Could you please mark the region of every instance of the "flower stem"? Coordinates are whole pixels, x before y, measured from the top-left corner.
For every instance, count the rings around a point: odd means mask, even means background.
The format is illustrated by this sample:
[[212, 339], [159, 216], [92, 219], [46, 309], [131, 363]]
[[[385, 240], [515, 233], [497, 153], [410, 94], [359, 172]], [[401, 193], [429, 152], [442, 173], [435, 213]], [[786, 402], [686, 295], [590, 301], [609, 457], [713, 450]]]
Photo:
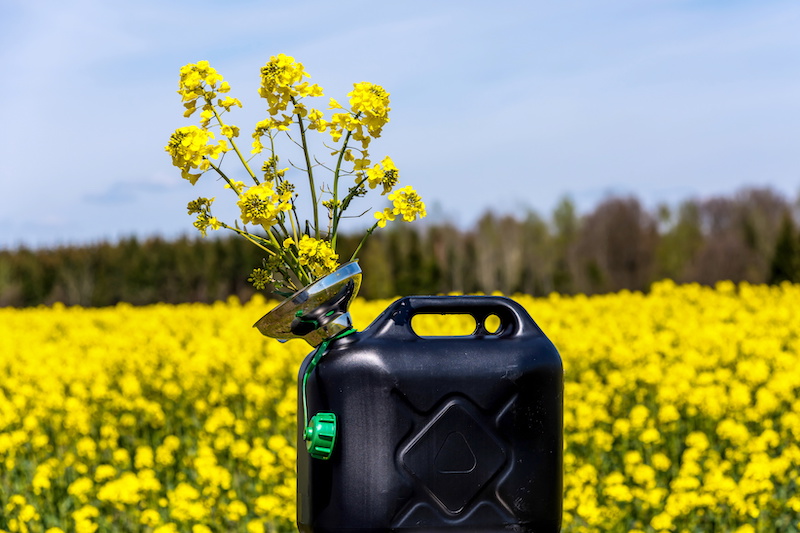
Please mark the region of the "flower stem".
[[296, 274], [303, 286], [309, 284], [312, 280], [311, 276], [300, 263], [296, 254], [292, 251], [290, 247], [284, 247], [283, 244], [278, 241], [271, 229], [271, 227], [265, 227], [263, 224], [262, 227], [266, 232], [270, 238], [271, 242], [278, 247], [279, 253], [290, 268], [290, 270]]
[[366, 240], [373, 232], [378, 226], [378, 222], [376, 222], [371, 228], [367, 230], [358, 245], [356, 249], [351, 256], [350, 261], [354, 261], [357, 257], [358, 252], [359, 252]]
[[345, 198], [342, 202], [342, 209], [343, 211], [348, 207], [350, 202], [356, 194], [359, 188], [367, 181], [366, 176], [356, 183], [356, 185], [353, 189]]
[[219, 166], [215, 165], [210, 159], [206, 158], [209, 164], [227, 183], [230, 188], [239, 196], [240, 194], [238, 190], [234, 186], [232, 182], [222, 170]]
[[338, 225], [343, 209], [340, 209], [338, 201], [338, 184], [341, 166], [352, 132], [353, 131], [348, 130], [342, 148], [341, 148], [334, 173], [333, 197], [332, 226], [331, 230], [332, 238], [331, 245], [335, 253], [338, 233]]
[[[227, 137], [230, 143], [249, 175], [254, 180], [256, 184], [260, 184], [259, 183], [254, 173], [238, 148], [235, 142], [232, 137]], [[212, 102], [207, 96], [205, 99], [207, 103], [211, 108], [217, 120], [220, 127], [224, 126], [220, 116]]]
[[[319, 220], [316, 190], [314, 180], [312, 167], [305, 133], [305, 129], [302, 117], [299, 111], [297, 114], [301, 138], [302, 147], [306, 163], [307, 172], [309, 180], [313, 209], [315, 238], [319, 239], [320, 235], [319, 226]], [[291, 100], [294, 105], [297, 105], [293, 96]]]
[[221, 222], [221, 226], [232, 231], [233, 231], [242, 236], [263, 250], [273, 256], [277, 255], [277, 253], [267, 247], [264, 240], [257, 236], [251, 234], [240, 229]]

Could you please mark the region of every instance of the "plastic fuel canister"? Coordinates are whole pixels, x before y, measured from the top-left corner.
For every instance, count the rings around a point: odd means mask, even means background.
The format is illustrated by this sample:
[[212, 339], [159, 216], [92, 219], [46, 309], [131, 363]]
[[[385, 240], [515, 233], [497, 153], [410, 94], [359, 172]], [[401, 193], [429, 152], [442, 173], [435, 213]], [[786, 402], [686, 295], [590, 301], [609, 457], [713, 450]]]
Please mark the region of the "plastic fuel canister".
[[[559, 532], [562, 512], [563, 367], [557, 350], [525, 310], [511, 299], [491, 296], [412, 296], [395, 301], [366, 330], [336, 338], [307, 357], [300, 370], [299, 412], [299, 443], [317, 430], [330, 433], [321, 441], [325, 460], [312, 457], [301, 445], [298, 453], [298, 526], [301, 532], [433, 532], [437, 531], [524, 532]], [[473, 315], [477, 326], [468, 336], [419, 337], [413, 330], [410, 319], [420, 313]], [[306, 429], [305, 412], [325, 415], [315, 419], [316, 429]], [[484, 324], [491, 315], [499, 318], [499, 327], [490, 333]]]

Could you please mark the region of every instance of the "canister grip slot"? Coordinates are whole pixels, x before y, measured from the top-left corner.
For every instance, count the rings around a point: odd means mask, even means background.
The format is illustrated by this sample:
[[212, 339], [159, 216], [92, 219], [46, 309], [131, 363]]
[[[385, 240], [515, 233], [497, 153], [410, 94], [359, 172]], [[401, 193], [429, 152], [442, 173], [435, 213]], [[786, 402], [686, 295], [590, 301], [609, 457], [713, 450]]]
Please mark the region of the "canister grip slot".
[[[376, 333], [380, 336], [404, 338], [420, 338], [414, 331], [411, 324], [411, 319], [418, 314], [469, 314], [475, 319], [476, 327], [473, 336], [485, 336], [490, 335], [502, 338], [508, 338], [520, 335], [542, 335], [541, 331], [527, 312], [521, 305], [509, 298], [498, 296], [410, 296], [400, 299], [393, 304], [369, 327], [377, 329]], [[491, 317], [498, 317], [500, 324], [498, 328], [486, 328], [486, 321]]]

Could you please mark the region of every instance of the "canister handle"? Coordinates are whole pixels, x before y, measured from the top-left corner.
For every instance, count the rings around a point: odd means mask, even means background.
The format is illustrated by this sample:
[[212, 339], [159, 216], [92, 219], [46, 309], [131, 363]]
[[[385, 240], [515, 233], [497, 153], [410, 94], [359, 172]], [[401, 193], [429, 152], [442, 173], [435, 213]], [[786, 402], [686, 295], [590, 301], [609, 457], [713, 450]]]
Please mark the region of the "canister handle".
[[[470, 314], [476, 321], [477, 326], [473, 336], [491, 335], [503, 338], [522, 336], [536, 336], [543, 335], [541, 330], [522, 306], [510, 298], [499, 296], [409, 296], [397, 300], [378, 317], [369, 329], [375, 328], [376, 334], [382, 337], [390, 336], [392, 337], [419, 338], [411, 326], [411, 319], [418, 314]], [[500, 328], [495, 332], [486, 331], [485, 320], [493, 314], [500, 319]]]

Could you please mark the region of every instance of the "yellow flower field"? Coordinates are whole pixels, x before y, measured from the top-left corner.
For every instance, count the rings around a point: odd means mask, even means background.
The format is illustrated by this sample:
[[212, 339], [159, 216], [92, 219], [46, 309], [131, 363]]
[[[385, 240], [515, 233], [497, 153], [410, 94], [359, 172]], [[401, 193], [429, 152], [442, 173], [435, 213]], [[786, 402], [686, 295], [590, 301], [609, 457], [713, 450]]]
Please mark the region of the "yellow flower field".
[[[270, 307], [262, 298], [244, 304], [128, 306], [99, 309], [64, 308], [0, 309], [0, 530], [17, 532], [176, 531], [292, 531], [294, 526], [294, 442], [297, 368], [311, 347], [299, 340], [283, 344], [260, 336], [250, 325]], [[714, 289], [661, 282], [649, 295], [630, 293], [591, 297], [518, 298], [559, 349], [565, 365], [565, 532], [797, 532], [800, 527], [800, 399], [800, 286], [719, 285]], [[353, 308], [354, 322], [363, 329], [390, 301], [357, 301]]]

